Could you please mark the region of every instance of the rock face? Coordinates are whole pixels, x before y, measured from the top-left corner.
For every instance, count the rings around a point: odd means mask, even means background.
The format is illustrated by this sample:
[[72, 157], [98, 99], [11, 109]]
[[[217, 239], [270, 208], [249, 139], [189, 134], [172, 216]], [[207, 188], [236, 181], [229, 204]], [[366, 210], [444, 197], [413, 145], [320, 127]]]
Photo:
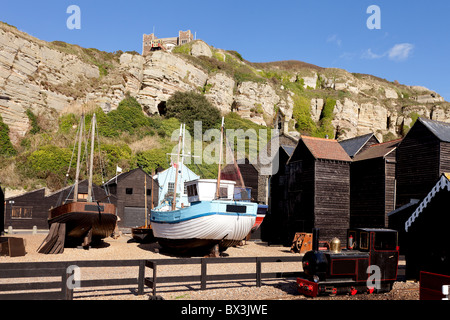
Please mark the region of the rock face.
[[8, 96], [11, 100], [0, 100], [0, 112], [4, 120], [10, 127], [11, 131], [21, 135], [25, 134], [28, 128], [28, 119], [24, 115], [26, 110], [30, 108], [38, 112], [45, 112], [49, 108], [61, 111], [75, 99], [65, 96], [48, 88], [73, 81], [73, 79], [86, 79], [99, 77], [98, 67], [83, 62], [74, 55], [66, 54], [50, 48], [40, 41], [26, 37], [22, 37], [0, 27], [0, 94]]
[[[234, 65], [251, 71], [261, 81], [239, 80], [220, 68], [212, 70], [197, 62], [203, 59], [217, 59], [225, 63], [229, 57], [226, 51], [213, 49], [201, 40], [191, 43], [189, 54], [191, 59], [185, 55], [161, 51], [155, 51], [145, 57], [138, 54], [124, 53], [107, 74], [102, 73], [98, 64], [21, 32], [0, 22], [0, 97], [9, 97], [0, 101], [0, 113], [9, 127], [13, 138], [25, 135], [31, 125], [25, 113], [29, 108], [36, 114], [58, 114], [62, 111], [79, 107], [89, 101], [102, 107], [105, 112], [113, 111], [128, 92], [139, 101], [148, 115], [160, 113], [166, 101], [177, 91], [195, 91], [203, 93], [222, 113], [233, 111], [258, 124], [271, 126], [275, 124], [288, 133], [294, 131], [295, 123], [294, 117], [296, 93], [278, 82], [261, 77], [259, 70], [238, 59], [234, 59]], [[310, 99], [311, 119], [319, 124], [325, 103], [325, 96], [331, 96], [336, 102], [332, 124], [339, 139], [349, 138], [374, 131], [381, 141], [386, 134], [393, 138], [410, 126], [413, 118], [418, 115], [441, 121], [450, 121], [450, 106], [436, 93], [423, 87], [413, 86], [404, 86], [368, 75], [352, 74], [340, 69], [308, 69], [307, 71], [291, 72], [288, 77], [289, 83], [299, 83]]]

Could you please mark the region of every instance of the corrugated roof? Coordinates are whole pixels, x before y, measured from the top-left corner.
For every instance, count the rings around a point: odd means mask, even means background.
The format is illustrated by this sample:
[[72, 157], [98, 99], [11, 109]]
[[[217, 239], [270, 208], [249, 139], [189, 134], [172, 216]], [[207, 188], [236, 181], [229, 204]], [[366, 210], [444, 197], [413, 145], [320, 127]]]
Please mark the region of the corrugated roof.
[[358, 152], [368, 141], [374, 135], [373, 133], [369, 133], [369, 134], [364, 135], [344, 140], [339, 142], [339, 143], [349, 156], [353, 158]]
[[302, 136], [301, 139], [316, 159], [321, 159], [342, 161], [346, 161], [350, 162], [352, 161], [348, 154], [338, 142], [337, 140]]
[[442, 141], [446, 142], [450, 142], [450, 123], [442, 122], [419, 117], [418, 120], [428, 128], [436, 137]]
[[375, 158], [384, 157], [394, 150], [400, 143], [402, 139], [399, 139], [395, 140], [383, 143], [371, 145], [371, 146], [355, 156], [353, 159], [354, 161], [358, 161]]

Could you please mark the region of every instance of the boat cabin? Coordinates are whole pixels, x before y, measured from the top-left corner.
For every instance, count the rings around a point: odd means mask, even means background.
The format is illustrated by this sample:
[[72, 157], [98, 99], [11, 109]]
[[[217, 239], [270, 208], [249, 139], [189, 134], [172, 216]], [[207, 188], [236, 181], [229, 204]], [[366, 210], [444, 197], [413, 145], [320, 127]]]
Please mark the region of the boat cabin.
[[[210, 201], [215, 199], [216, 194], [217, 180], [215, 179], [199, 179], [191, 181], [185, 183], [187, 190], [189, 204], [190, 203], [201, 201]], [[219, 198], [223, 200], [234, 200], [234, 191], [236, 182], [229, 180], [220, 180]]]

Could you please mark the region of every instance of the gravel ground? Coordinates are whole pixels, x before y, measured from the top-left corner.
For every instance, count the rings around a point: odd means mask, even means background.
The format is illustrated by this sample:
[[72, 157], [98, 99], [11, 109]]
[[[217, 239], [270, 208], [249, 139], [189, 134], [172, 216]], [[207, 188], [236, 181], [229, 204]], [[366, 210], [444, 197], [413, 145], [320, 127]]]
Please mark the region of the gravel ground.
[[[157, 286], [157, 295], [166, 300], [304, 300], [309, 299], [297, 293], [295, 278], [263, 280], [263, 285], [259, 288], [255, 286], [255, 281], [226, 281], [208, 282], [206, 290], [199, 290], [201, 286], [197, 283], [161, 284]], [[118, 239], [106, 238], [102, 247], [86, 250], [74, 248], [65, 248], [64, 254], [54, 255], [37, 254], [37, 250], [47, 234], [15, 234], [11, 236], [24, 238], [27, 254], [22, 257], [0, 257], [0, 262], [32, 262], [55, 261], [108, 260], [157, 259], [175, 258], [161, 252], [158, 244], [140, 244], [133, 241], [129, 235], [122, 235]], [[150, 296], [150, 289], [146, 288], [143, 296], [136, 295], [137, 287], [122, 286], [120, 287], [86, 288], [74, 289], [74, 300], [148, 300]], [[324, 297], [315, 298], [321, 300], [419, 300], [418, 283], [410, 282], [396, 282], [392, 291], [388, 293], [367, 295]], [[276, 246], [268, 246], [264, 243], [248, 242], [243, 246], [229, 248], [225, 253], [228, 257], [281, 256], [287, 256], [291, 257], [296, 254], [290, 252], [288, 247]], [[138, 271], [136, 267], [116, 267], [114, 268], [81, 268], [81, 276], [83, 280], [92, 279], [125, 278], [137, 277]], [[208, 274], [218, 274], [234, 272], [245, 273], [255, 272], [255, 264], [213, 264], [208, 266]], [[200, 275], [200, 265], [158, 266], [158, 277], [173, 275]], [[261, 272], [293, 272], [300, 271], [301, 264], [288, 262], [290, 263], [263, 263]], [[26, 281], [32, 281], [25, 279], [14, 279], [13, 282]], [[7, 283], [10, 279], [0, 279], [0, 283]], [[146, 270], [146, 277], [151, 276], [151, 270]]]

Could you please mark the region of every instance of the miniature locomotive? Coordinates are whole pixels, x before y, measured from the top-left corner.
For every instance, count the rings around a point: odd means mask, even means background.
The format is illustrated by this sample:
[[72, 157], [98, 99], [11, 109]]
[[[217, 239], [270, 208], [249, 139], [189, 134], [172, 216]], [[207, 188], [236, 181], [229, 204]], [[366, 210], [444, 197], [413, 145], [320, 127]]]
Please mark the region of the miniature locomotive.
[[397, 278], [399, 251], [396, 230], [371, 228], [348, 229], [347, 236], [347, 248], [342, 250], [340, 241], [336, 237], [331, 241], [329, 250], [323, 251], [319, 250], [319, 229], [313, 229], [313, 250], [306, 252], [302, 260], [303, 273], [297, 280], [298, 289], [299, 293], [312, 297], [327, 294], [349, 294], [353, 295], [357, 293], [389, 292]]

